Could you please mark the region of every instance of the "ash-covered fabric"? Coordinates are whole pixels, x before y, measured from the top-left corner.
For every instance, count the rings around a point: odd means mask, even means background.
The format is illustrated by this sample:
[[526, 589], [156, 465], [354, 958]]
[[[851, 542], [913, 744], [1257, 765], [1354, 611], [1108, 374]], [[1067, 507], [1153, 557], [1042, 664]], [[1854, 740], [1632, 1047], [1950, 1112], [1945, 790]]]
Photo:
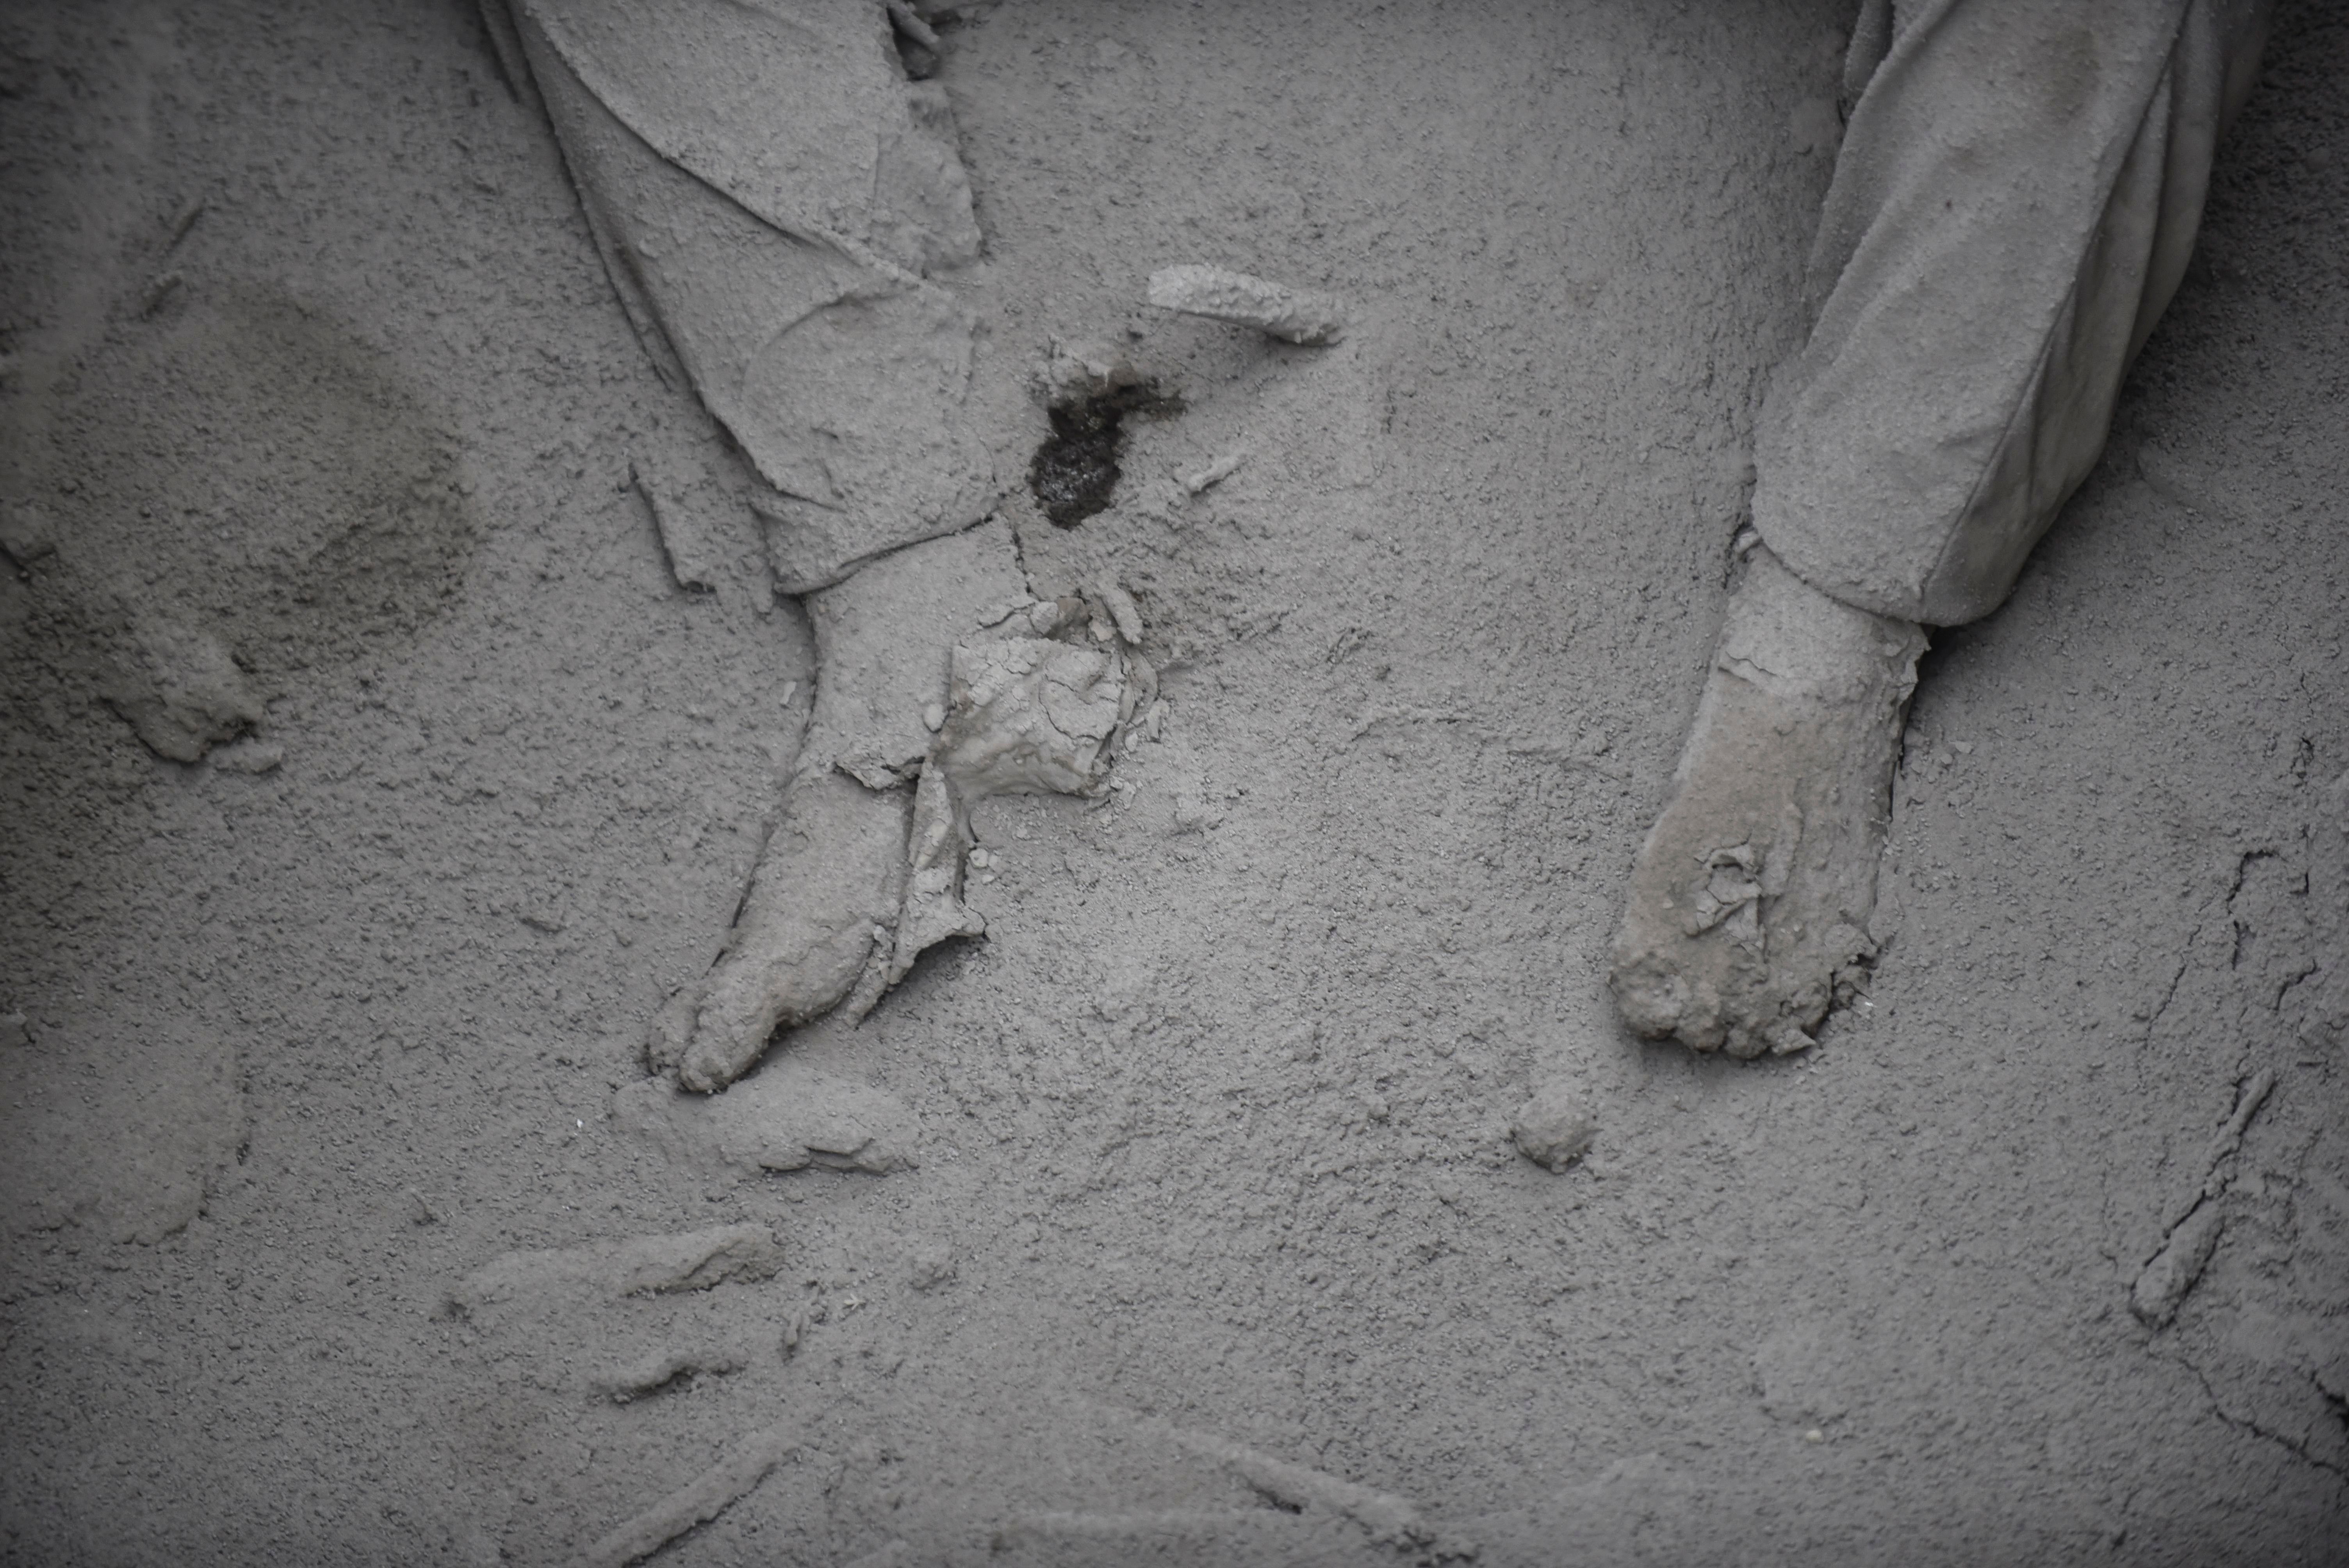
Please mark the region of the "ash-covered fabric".
[[1868, 0], [1855, 29], [1846, 86], [1856, 95], [1807, 274], [1815, 325], [1806, 347], [1775, 376], [1757, 432], [1754, 521], [1775, 554], [1813, 586], [1853, 606], [1930, 624], [1959, 624], [1990, 613], [2007, 596], [2028, 553], [2099, 457], [2125, 371], [2179, 284], [2201, 213], [2216, 139], [2248, 92], [2267, 29], [2267, 0]]
[[990, 458], [967, 414], [977, 324], [968, 311], [928, 273], [976, 260], [981, 242], [943, 92], [904, 77], [882, 6], [869, 0], [485, 0], [484, 12], [511, 75], [536, 86], [619, 299], [665, 378], [684, 383], [730, 434], [765, 487], [757, 498], [779, 586], [793, 594], [823, 588], [877, 554], [970, 526], [999, 499]]

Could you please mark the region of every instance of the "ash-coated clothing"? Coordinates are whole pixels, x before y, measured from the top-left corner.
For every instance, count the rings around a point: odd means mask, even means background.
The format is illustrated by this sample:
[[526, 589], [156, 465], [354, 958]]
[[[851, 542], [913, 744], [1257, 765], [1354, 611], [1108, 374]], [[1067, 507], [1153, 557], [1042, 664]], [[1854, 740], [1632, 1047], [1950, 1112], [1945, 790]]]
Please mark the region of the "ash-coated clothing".
[[963, 530], [991, 511], [1003, 490], [968, 407], [978, 324], [969, 311], [929, 274], [975, 260], [981, 243], [945, 96], [934, 84], [908, 84], [898, 65], [885, 11], [874, 0], [482, 0], [483, 17], [509, 77], [541, 98], [616, 292], [664, 380], [691, 389], [756, 475], [749, 502], [764, 521], [771, 568], [783, 593], [818, 591], [887, 552]]
[[1778, 558], [1813, 586], [1857, 608], [1932, 624], [1960, 624], [1990, 613], [2009, 594], [2026, 556], [2100, 455], [2124, 373], [2179, 284], [2199, 221], [2217, 138], [2248, 92], [2268, 26], [2265, 0], [1868, 0], [1854, 34], [1845, 86], [1856, 95], [1808, 271], [1815, 325], [1806, 347], [1775, 377], [1757, 430], [1754, 523]]
[[[1754, 521], [1780, 560], [1812, 585], [1853, 606], [1927, 624], [1961, 624], [1999, 605], [2034, 544], [2100, 455], [2123, 375], [2183, 277], [2220, 129], [2248, 91], [2266, 29], [2268, 0], [1862, 0], [1845, 77], [1853, 104], [1807, 274], [1814, 326], [1806, 347], [1775, 376], [1757, 431]], [[880, 5], [866, 0], [483, 0], [512, 75], [538, 85], [616, 289], [665, 375], [688, 384], [757, 470], [772, 562], [785, 592], [820, 589], [882, 552], [962, 528], [984, 514], [1002, 490], [968, 408], [976, 324], [932, 272], [975, 257], [979, 240], [942, 97], [901, 79]]]

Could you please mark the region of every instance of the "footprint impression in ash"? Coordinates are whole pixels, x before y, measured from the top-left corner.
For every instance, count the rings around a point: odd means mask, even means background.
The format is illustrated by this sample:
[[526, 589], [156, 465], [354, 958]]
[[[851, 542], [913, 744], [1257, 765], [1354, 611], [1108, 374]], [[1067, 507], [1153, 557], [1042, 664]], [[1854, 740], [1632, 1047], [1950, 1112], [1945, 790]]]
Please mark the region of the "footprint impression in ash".
[[305, 675], [415, 639], [456, 602], [479, 532], [454, 435], [442, 428], [387, 357], [324, 310], [259, 284], [180, 284], [112, 323], [74, 353], [78, 373], [39, 401], [47, 438], [24, 444], [42, 500], [1, 504], [0, 546], [30, 585], [35, 614], [48, 624], [39, 645], [67, 685], [88, 685], [157, 756], [194, 764], [214, 747], [263, 727], [267, 699]]

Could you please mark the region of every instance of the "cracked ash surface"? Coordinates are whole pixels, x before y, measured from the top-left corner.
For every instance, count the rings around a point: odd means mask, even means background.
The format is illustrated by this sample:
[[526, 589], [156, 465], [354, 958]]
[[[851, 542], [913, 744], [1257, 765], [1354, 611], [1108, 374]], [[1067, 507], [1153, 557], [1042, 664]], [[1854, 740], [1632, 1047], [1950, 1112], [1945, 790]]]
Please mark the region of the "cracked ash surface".
[[[1186, 408], [1128, 425], [1110, 506], [1063, 530], [1017, 494], [1000, 517], [1039, 602], [1129, 588], [1163, 709], [1118, 752], [1108, 795], [980, 800], [961, 896], [988, 935], [935, 948], [859, 1026], [825, 1018], [722, 1096], [680, 1099], [642, 1076], [644, 1024], [722, 938], [807, 729], [814, 638], [797, 603], [769, 608], [760, 538], [716, 523], [727, 459], [631, 335], [542, 122], [507, 93], [467, 6], [265, 0], [184, 8], [113, 1], [0, 11], [7, 428], [0, 753], [0, 1556], [14, 1561], [564, 1563], [657, 1548], [666, 1564], [1558, 1562], [2342, 1562], [2349, 1243], [2349, 661], [2344, 658], [2349, 21], [2314, 0], [2284, 5], [2261, 87], [2221, 155], [2197, 266], [2133, 375], [2111, 449], [1999, 615], [1939, 639], [1909, 718], [1876, 907], [1871, 987], [1797, 1057], [1739, 1064], [1630, 1041], [1602, 988], [1620, 885], [1672, 765], [1713, 637], [1759, 387], [1799, 332], [1798, 275], [1826, 173], [1840, 5], [1161, 5], [1034, 0], [960, 8], [936, 49], [988, 248], [959, 283], [986, 323], [976, 375], [1023, 387], [1055, 344], [1113, 340]], [[261, 733], [194, 766], [158, 759], [104, 698], [125, 603], [243, 660], [176, 711]], [[1151, 271], [1204, 259], [1346, 300], [1344, 342], [1297, 348], [1140, 304]], [[1511, 1147], [1529, 1099], [1596, 1127], [1553, 1171]], [[1049, 425], [1028, 405], [993, 468], [1021, 475]], [[455, 1310], [465, 1281], [528, 1280], [509, 1303]], [[330, 537], [316, 507], [347, 494], [367, 525]]]

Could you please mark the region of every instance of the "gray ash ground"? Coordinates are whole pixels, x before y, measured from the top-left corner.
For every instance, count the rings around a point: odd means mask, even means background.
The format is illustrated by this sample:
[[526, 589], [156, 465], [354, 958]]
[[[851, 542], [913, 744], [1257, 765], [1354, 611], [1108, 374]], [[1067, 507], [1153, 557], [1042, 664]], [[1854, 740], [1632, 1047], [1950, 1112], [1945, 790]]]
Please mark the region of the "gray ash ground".
[[[545, 129], [502, 86], [471, 8], [437, 0], [20, 3], [0, 12], [7, 534], [31, 555], [0, 592], [0, 1560], [49, 1563], [567, 1563], [733, 1453], [771, 1472], [659, 1564], [1176, 1562], [2339, 1563], [2349, 1559], [2348, 663], [2344, 663], [2349, 18], [2315, 0], [2285, 4], [2258, 92], [2220, 159], [2199, 263], [2130, 379], [2111, 450], [1997, 616], [1940, 639], [1911, 719], [1884, 875], [1887, 945], [1868, 995], [1798, 1061], [1703, 1061], [1627, 1039], [1602, 990], [1614, 903], [1697, 696], [1765, 375], [1795, 341], [1843, 5], [1303, 5], [1023, 0], [965, 8], [940, 57], [990, 248], [957, 284], [987, 321], [980, 375], [1025, 387], [1055, 341], [1118, 340], [1187, 410], [1128, 424], [1112, 503], [1072, 530], [1007, 502], [1037, 593], [1079, 593], [1108, 570], [1135, 592], [1168, 710], [1103, 800], [995, 799], [978, 810], [987, 940], [937, 952], [860, 1027], [819, 1026], [745, 1084], [820, 1109], [852, 1085], [918, 1161], [887, 1172], [754, 1170], [647, 1113], [639, 1047], [653, 1011], [716, 950], [799, 744], [814, 675], [804, 618], [766, 597], [754, 533], [713, 551], [712, 593], [678, 589], [628, 474], [719, 472], [727, 461], [629, 335]], [[263, 696], [261, 736], [193, 767], [156, 758], [101, 700], [109, 630], [135, 611], [210, 627]], [[775, 1273], [616, 1301], [600, 1287], [452, 1308], [502, 1257], [749, 1225], [773, 1239]], [[1344, 345], [1297, 349], [1142, 305], [1151, 270], [1197, 260], [1334, 293], [1354, 314]], [[2132, 1287], [2200, 1205], [2221, 1216], [2206, 1268], [2162, 1327], [2131, 1312]], [[1511, 1145], [1520, 1108], [1554, 1088], [1596, 1121], [1588, 1152], [1552, 1172]], [[994, 456], [1023, 476], [1046, 423], [1033, 409]], [[2260, 1073], [2274, 1085], [2230, 1153], [2216, 1142]], [[1247, 466], [1195, 498], [1165, 485], [1244, 449]]]

